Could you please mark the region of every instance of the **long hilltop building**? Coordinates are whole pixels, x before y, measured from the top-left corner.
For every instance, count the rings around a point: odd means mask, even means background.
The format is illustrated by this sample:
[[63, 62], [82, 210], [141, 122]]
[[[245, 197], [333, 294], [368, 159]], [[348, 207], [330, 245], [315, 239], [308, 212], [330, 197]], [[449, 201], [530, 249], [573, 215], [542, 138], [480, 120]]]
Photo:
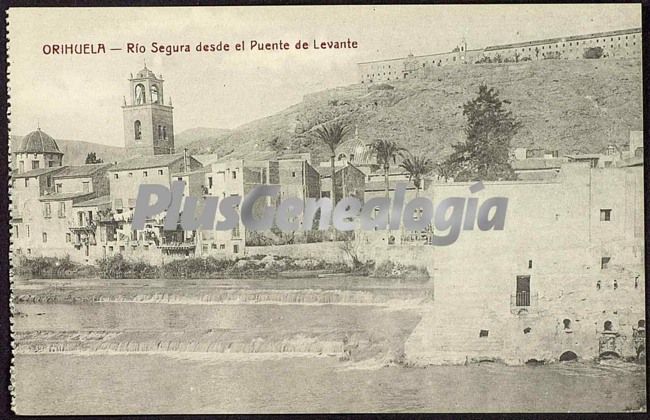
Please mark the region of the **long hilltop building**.
[[359, 79], [360, 83], [364, 84], [404, 79], [422, 69], [461, 64], [475, 64], [488, 62], [513, 62], [552, 59], [563, 59], [567, 60], [602, 57], [607, 58], [640, 57], [642, 49], [642, 28], [632, 28], [621, 30], [587, 34], [514, 43], [490, 46], [480, 49], [469, 49], [464, 38], [452, 51], [416, 56], [410, 54], [405, 57], [358, 63]]

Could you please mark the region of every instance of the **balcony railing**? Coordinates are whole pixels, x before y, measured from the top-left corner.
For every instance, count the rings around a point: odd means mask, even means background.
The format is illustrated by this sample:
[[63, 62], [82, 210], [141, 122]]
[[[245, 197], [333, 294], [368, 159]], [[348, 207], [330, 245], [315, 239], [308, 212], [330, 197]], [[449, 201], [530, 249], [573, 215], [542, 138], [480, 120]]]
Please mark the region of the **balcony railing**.
[[518, 292], [511, 295], [510, 304], [512, 314], [513, 313], [532, 312], [530, 311], [536, 310], [538, 302], [538, 293], [533, 293], [522, 291], [523, 292]]
[[195, 243], [191, 242], [170, 242], [162, 244], [161, 243], [158, 247], [161, 249], [166, 250], [191, 250], [195, 249], [196, 245]]

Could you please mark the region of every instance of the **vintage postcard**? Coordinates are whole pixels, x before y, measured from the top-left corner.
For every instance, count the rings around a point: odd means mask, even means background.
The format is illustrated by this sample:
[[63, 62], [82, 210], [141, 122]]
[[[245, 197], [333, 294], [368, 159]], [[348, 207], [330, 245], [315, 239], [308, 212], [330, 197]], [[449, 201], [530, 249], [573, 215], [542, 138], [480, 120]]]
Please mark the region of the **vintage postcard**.
[[636, 4], [107, 8], [10, 8], [7, 16], [10, 105], [11, 215], [12, 409], [21, 415], [421, 412], [646, 412], [643, 77], [641, 6]]

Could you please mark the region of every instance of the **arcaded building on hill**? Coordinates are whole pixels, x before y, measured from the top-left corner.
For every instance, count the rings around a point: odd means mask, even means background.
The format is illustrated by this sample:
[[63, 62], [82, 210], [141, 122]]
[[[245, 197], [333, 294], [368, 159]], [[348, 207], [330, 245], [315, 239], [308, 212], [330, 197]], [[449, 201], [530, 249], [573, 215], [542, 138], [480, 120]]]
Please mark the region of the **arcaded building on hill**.
[[642, 28], [629, 29], [546, 39], [499, 45], [488, 46], [482, 49], [468, 49], [464, 39], [451, 52], [415, 56], [411, 54], [405, 57], [367, 62], [358, 63], [359, 81], [363, 84], [404, 79], [421, 69], [460, 64], [476, 64], [486, 62], [514, 62], [553, 59], [614, 58], [640, 57], [642, 49]]

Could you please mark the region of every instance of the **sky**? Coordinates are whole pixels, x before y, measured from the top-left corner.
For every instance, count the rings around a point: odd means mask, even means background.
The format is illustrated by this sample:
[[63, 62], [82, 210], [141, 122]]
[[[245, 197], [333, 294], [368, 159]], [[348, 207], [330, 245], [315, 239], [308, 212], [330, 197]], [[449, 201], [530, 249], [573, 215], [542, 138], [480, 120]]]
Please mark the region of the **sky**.
[[[305, 94], [355, 83], [357, 79], [357, 62], [449, 51], [464, 38], [471, 49], [498, 44], [629, 28], [641, 26], [641, 6], [633, 4], [563, 5], [519, 5], [379, 6], [141, 8], [13, 8], [9, 10], [9, 81], [11, 134], [23, 135], [39, 127], [56, 139], [73, 139], [123, 147], [122, 98], [130, 95], [128, 77], [146, 66], [165, 79], [164, 96], [173, 100], [175, 133], [197, 127], [233, 128], [279, 111], [299, 102]], [[262, 51], [163, 54], [150, 52], [151, 42], [165, 45], [227, 42], [233, 44], [239, 41], [280, 42], [344, 41], [348, 39], [358, 42], [358, 49]], [[104, 43], [107, 47], [124, 49], [95, 55], [44, 55], [43, 44]], [[125, 52], [128, 42], [144, 45], [148, 51], [143, 54]]]

